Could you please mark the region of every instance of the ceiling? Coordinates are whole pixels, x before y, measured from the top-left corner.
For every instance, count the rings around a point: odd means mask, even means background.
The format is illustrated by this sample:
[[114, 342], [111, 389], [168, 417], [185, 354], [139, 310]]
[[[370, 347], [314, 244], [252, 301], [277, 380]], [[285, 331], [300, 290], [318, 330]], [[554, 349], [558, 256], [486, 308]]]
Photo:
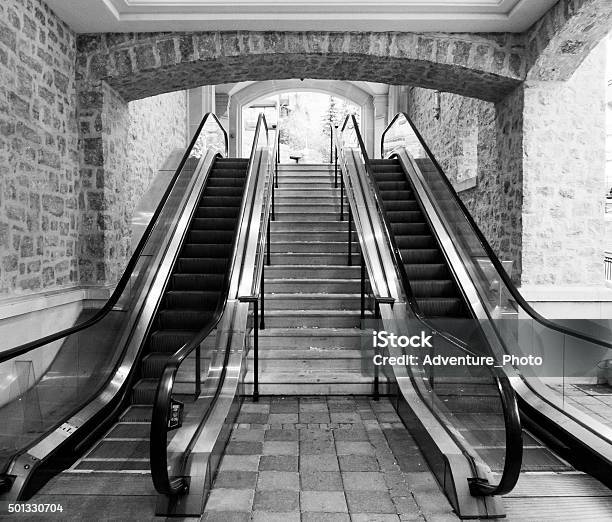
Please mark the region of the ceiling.
[[77, 32], [185, 31], [208, 30], [278, 30], [399, 31], [496, 32], [500, 31], [521, 32], [528, 28], [558, 0], [224, 0], [46, 0], [47, 4]]

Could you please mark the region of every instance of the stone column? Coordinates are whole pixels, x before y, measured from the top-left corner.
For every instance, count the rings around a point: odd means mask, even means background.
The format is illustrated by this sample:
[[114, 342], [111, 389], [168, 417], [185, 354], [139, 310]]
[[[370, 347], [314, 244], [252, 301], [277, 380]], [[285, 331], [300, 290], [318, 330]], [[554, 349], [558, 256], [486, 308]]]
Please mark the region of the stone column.
[[230, 127], [229, 104], [229, 95], [226, 93], [221, 93], [217, 92], [215, 95], [215, 112], [224, 128], [229, 134]]
[[568, 81], [527, 81], [522, 90], [522, 229], [522, 284], [542, 288], [548, 286], [558, 292], [565, 286], [603, 286], [603, 258], [605, 229], [604, 212], [605, 147], [605, 48], [601, 46], [592, 52]]
[[215, 91], [215, 85], [209, 85], [188, 90], [188, 136], [190, 140], [200, 124], [203, 117], [207, 112], [216, 112]]
[[382, 95], [373, 95], [374, 113], [374, 132], [373, 157], [379, 158], [381, 153], [380, 148], [380, 143], [381, 137], [388, 123], [389, 101], [389, 94], [384, 94]]

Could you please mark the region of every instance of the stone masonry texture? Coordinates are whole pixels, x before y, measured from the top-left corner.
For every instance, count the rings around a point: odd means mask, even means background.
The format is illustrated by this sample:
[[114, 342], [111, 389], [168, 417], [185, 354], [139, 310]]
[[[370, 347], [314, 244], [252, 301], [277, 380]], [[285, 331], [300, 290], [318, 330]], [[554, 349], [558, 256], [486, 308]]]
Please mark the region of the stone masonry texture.
[[79, 176], [75, 73], [76, 37], [41, 1], [4, 0], [0, 5], [0, 297], [9, 295], [71, 286], [78, 282], [76, 254], [79, 228], [79, 210], [77, 204], [77, 190]]
[[522, 228], [521, 223], [522, 165], [514, 159], [522, 157], [522, 127], [522, 98], [513, 93], [497, 105], [477, 99], [444, 93], [440, 97], [440, 119], [433, 118], [436, 105], [435, 91], [419, 88], [411, 88], [408, 95], [409, 114], [451, 182], [464, 181], [467, 177], [477, 176], [477, 187], [460, 192], [460, 196], [494, 250], [502, 260], [513, 260], [513, 277], [516, 283], [520, 282]]
[[238, 32], [166, 33], [136, 33], [79, 35], [78, 43], [77, 80], [89, 82], [106, 81], [127, 101], [179, 89], [238, 81], [294, 78], [345, 79], [383, 82], [402, 85], [411, 84], [497, 101], [515, 88], [526, 75], [527, 58], [522, 36], [513, 34], [415, 33], [265, 32]]
[[79, 122], [83, 146], [81, 150], [81, 173], [82, 185], [79, 195], [79, 203], [83, 220], [79, 256], [81, 284], [113, 284], [119, 279], [132, 251], [130, 232], [131, 219], [136, 204], [170, 153], [186, 145], [186, 95], [185, 91], [153, 97], [128, 104], [110, 86], [103, 84], [101, 90], [82, 92], [79, 101]]

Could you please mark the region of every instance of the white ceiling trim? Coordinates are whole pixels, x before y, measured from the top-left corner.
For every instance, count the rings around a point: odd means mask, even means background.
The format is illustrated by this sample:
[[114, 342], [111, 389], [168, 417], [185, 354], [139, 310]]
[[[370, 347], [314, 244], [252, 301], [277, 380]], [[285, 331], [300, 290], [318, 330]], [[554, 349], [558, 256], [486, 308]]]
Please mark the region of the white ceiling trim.
[[47, 0], [48, 4], [77, 32], [146, 31], [210, 30], [275, 30], [436, 31], [455, 32], [524, 31], [552, 6], [557, 0], [386, 0], [382, 1], [364, 0], [227, 0], [222, 2], [217, 0]]

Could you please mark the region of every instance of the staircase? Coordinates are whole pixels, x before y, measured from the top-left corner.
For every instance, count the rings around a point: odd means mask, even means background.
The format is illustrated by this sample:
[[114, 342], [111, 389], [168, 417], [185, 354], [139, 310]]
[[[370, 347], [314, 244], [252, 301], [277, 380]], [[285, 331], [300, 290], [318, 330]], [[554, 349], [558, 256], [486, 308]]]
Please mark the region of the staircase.
[[[279, 185], [276, 191], [276, 220], [271, 223], [271, 265], [265, 267], [265, 329], [259, 333], [259, 390], [261, 394], [282, 395], [329, 395], [372, 394], [372, 370], [363, 371], [364, 364], [371, 368], [372, 353], [363, 353], [360, 311], [360, 268], [356, 232], [352, 234], [353, 266], [348, 266], [348, 228], [346, 199], [344, 221], [340, 221], [340, 188], [334, 188], [334, 171], [329, 165], [280, 165], [279, 170]], [[252, 392], [253, 368], [251, 352], [247, 377], [247, 393]]]
[[[126, 471], [149, 472], [149, 434], [152, 409], [158, 382], [168, 358], [186, 343], [212, 319], [219, 300], [223, 298], [222, 289], [226, 271], [228, 267], [243, 194], [248, 160], [219, 158], [215, 161], [171, 276], [144, 347], [136, 382], [132, 388], [129, 406], [115, 425], [74, 467], [74, 471]], [[179, 393], [194, 394], [195, 357], [192, 353], [179, 370], [174, 390]], [[208, 361], [205, 348], [202, 359], [202, 378], [206, 376]], [[207, 340], [204, 346], [210, 346], [212, 341]]]

